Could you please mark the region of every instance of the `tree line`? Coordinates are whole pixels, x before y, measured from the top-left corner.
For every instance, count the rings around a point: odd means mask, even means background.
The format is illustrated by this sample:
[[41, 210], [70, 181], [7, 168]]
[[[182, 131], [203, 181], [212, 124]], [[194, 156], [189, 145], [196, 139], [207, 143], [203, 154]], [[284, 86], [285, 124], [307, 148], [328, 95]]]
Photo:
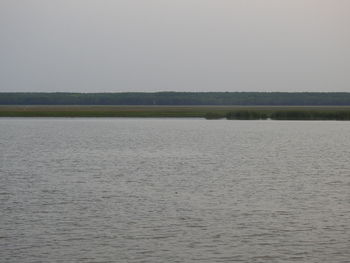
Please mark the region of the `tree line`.
[[288, 105], [292, 106], [313, 105], [337, 105], [341, 106], [350, 105], [350, 93], [348, 92], [249, 92], [162, 92], [148, 93], [144, 92], [116, 93], [26, 93], [4, 92], [0, 94], [0, 105], [273, 105]]

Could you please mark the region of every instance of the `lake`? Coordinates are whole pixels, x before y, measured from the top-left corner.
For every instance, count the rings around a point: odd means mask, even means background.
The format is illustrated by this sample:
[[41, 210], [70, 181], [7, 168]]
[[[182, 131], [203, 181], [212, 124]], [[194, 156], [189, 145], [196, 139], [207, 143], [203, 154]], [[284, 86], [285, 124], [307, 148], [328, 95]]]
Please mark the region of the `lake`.
[[189, 119], [51, 118], [0, 118], [0, 262], [209, 262], [350, 262], [350, 122], [319, 121], [240, 121]]

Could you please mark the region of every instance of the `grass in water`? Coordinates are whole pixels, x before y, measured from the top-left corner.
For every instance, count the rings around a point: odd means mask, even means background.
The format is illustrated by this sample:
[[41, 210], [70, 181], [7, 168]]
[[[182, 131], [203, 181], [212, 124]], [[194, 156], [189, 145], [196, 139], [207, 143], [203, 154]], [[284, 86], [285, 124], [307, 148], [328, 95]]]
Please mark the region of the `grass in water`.
[[180, 118], [193, 117], [197, 117], [209, 119], [218, 119], [255, 120], [263, 119], [284, 120], [350, 120], [350, 106], [0, 106], [0, 117], [146, 117], [175, 117]]

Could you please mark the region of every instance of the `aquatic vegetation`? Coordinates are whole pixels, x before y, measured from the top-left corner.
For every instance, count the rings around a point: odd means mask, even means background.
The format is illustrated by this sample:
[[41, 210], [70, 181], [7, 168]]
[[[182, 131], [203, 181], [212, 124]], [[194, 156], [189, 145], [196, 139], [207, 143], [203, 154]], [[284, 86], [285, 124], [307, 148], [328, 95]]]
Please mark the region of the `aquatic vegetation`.
[[130, 117], [153, 118], [171, 117], [180, 118], [194, 117], [197, 118], [205, 118], [209, 120], [219, 119], [240, 120], [263, 120], [267, 119], [278, 120], [350, 120], [350, 106], [319, 106], [315, 107], [305, 106], [95, 106], [89, 105], [71, 106], [48, 105], [44, 106], [0, 106], [0, 117]]
[[236, 111], [227, 113], [226, 118], [229, 119], [246, 120], [261, 119], [284, 120], [350, 120], [350, 111], [314, 110], [280, 110], [278, 111], [265, 112], [257, 111]]
[[268, 117], [268, 116], [265, 112], [257, 111], [245, 110], [242, 110], [238, 111], [229, 112], [226, 114], [226, 118], [232, 120], [236, 119], [239, 120], [252, 120], [267, 119]]
[[205, 118], [210, 120], [217, 119], [222, 119], [226, 117], [226, 114], [214, 112], [210, 112], [205, 114]]

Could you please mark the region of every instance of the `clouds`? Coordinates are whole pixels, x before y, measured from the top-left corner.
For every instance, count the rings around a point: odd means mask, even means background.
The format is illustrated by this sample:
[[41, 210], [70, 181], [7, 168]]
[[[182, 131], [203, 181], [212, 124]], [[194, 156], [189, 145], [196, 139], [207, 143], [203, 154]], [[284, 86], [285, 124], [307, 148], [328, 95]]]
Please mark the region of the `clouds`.
[[0, 2], [0, 58], [0, 91], [117, 91], [156, 91], [165, 90], [188, 91], [350, 91], [349, 63], [350, 59], [349, 46], [350, 34], [348, 30], [350, 3], [340, 0], [239, 0], [235, 1], [193, 0], [149, 0], [135, 1], [131, 0], [101, 1], [84, 0], [36, 1], [31, 0], [23, 1], [5, 0]]

